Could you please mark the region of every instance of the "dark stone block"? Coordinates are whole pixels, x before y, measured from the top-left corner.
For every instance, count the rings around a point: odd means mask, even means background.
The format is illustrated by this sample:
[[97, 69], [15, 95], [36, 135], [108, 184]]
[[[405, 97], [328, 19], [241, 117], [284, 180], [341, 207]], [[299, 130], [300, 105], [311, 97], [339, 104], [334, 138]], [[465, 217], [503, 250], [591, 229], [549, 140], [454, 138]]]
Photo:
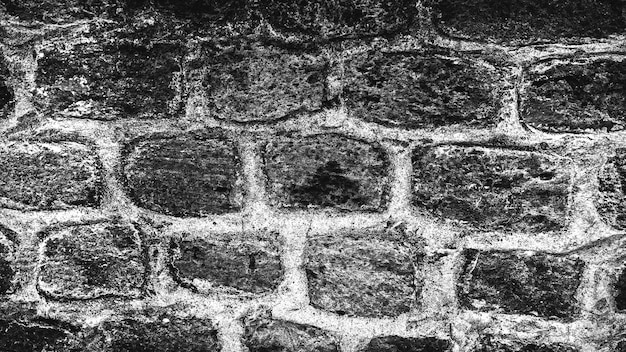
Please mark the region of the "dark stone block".
[[74, 352], [73, 346], [77, 343], [75, 338], [63, 329], [57, 327], [44, 325], [40, 323], [33, 324], [24, 322], [7, 320], [2, 319], [0, 322], [0, 350], [4, 352]]
[[38, 21], [46, 23], [56, 23], [58, 24], [81, 20], [91, 19], [97, 17], [113, 18], [120, 12], [128, 12], [135, 9], [144, 4], [147, 0], [92, 0], [88, 1], [80, 0], [0, 0], [9, 15], [16, 16], [21, 20], [26, 21]]
[[183, 108], [174, 86], [181, 86], [180, 75], [183, 55], [185, 51], [184, 42], [174, 35], [174, 29], [162, 28], [158, 23], [153, 26], [137, 28], [128, 25], [122, 28], [93, 27], [82, 41], [72, 40], [59, 41], [46, 43], [39, 52], [36, 81], [38, 88], [37, 105], [43, 112], [55, 116], [109, 120], [135, 118], [146, 119], [175, 118], [182, 114]]
[[581, 260], [540, 253], [528, 254], [521, 252], [485, 252], [468, 248], [465, 252], [466, 260], [458, 286], [460, 304], [465, 308], [477, 310], [494, 310], [506, 313], [531, 314], [548, 318], [554, 317], [570, 320], [579, 312], [575, 295], [581, 280], [584, 264]]
[[626, 120], [626, 61], [599, 60], [591, 62], [565, 63], [551, 65], [548, 69], [535, 68], [528, 74], [529, 86], [521, 93], [521, 117], [525, 123], [541, 130], [553, 132], [580, 132], [589, 129], [596, 130], [605, 128], [609, 131], [623, 130]]
[[306, 253], [306, 270], [309, 286], [309, 296], [313, 307], [343, 315], [371, 317], [392, 317], [409, 312], [416, 299], [414, 249], [408, 235], [395, 235], [384, 231], [368, 230], [343, 233], [333, 233], [326, 236], [318, 236], [310, 238]]
[[372, 339], [362, 352], [443, 352], [451, 350], [451, 342], [431, 337], [425, 338], [407, 338], [396, 336], [386, 336]]
[[307, 52], [266, 47], [244, 45], [238, 48], [226, 50], [217, 49], [214, 45], [207, 44], [202, 46], [197, 58], [189, 63], [192, 69], [191, 80], [195, 82], [194, 86], [205, 96], [206, 111], [209, 116], [220, 119], [242, 122], [274, 120], [321, 109], [324, 98], [325, 79], [327, 61], [317, 52]]
[[418, 13], [416, 1], [412, 0], [384, 1], [380, 0], [299, 0], [295, 1], [285, 0], [266, 0], [256, 2], [256, 8], [268, 21], [275, 28], [281, 31], [325, 38], [352, 37], [393, 34], [407, 31], [415, 24]]
[[620, 229], [626, 228], [626, 197], [624, 193], [626, 182], [626, 149], [620, 148], [616, 150], [615, 155], [609, 158], [606, 163], [601, 169], [598, 176], [599, 184], [599, 193], [596, 200], [596, 205], [599, 213], [604, 220], [610, 225]]
[[272, 319], [269, 313], [263, 312], [262, 313], [246, 317], [243, 320], [244, 331], [243, 338], [244, 345], [248, 348], [250, 352], [276, 352], [287, 351], [310, 352], [339, 352], [339, 342], [338, 338], [323, 330], [315, 327], [282, 321]]
[[266, 174], [268, 178], [271, 204], [280, 207], [306, 208], [315, 207], [327, 207], [350, 211], [363, 210], [379, 210], [386, 205], [388, 182], [388, 161], [381, 148], [364, 142], [334, 134], [325, 134], [312, 136], [284, 136], [273, 138], [266, 147], [264, 154]]
[[413, 170], [414, 204], [430, 210], [439, 217], [461, 221], [481, 230], [502, 230], [533, 232], [556, 231], [563, 229], [567, 223], [568, 191], [572, 172], [568, 166], [542, 153], [474, 147], [441, 146], [433, 148], [417, 148], [413, 155]]
[[180, 279], [192, 284], [195, 279], [204, 280], [217, 285], [229, 287], [246, 292], [259, 294], [270, 292], [276, 289], [282, 280], [283, 270], [280, 259], [280, 246], [277, 234], [251, 233], [232, 233], [173, 242], [175, 257], [173, 262], [174, 274]]
[[0, 56], [0, 120], [7, 117], [10, 114], [14, 107], [14, 91], [12, 86], [8, 82], [10, 75], [6, 62], [4, 58]]
[[220, 130], [212, 130], [205, 133], [190, 133], [185, 135], [158, 137], [134, 142], [128, 146], [125, 155], [124, 173], [127, 187], [131, 198], [138, 206], [161, 213], [183, 217], [225, 213], [239, 210], [241, 206], [242, 190], [239, 178], [240, 170], [240, 162], [234, 143]]
[[545, 0], [509, 0], [505, 1], [483, 0], [428, 0], [434, 11], [434, 22], [439, 29], [448, 35], [482, 41], [497, 42], [510, 42], [524, 44], [539, 41], [558, 41], [582, 37], [603, 38], [612, 34], [623, 33], [626, 28], [626, 19], [624, 15], [624, 2], [620, 0]]
[[73, 208], [78, 206], [95, 207], [99, 205], [101, 190], [100, 162], [92, 149], [84, 145], [69, 142], [61, 143], [42, 143], [8, 142], [0, 144], [0, 202], [0, 206], [11, 208], [27, 210], [53, 210]]
[[394, 127], [415, 128], [461, 125], [480, 128], [494, 126], [498, 121], [498, 113], [502, 88], [498, 86], [499, 72], [466, 59], [445, 56], [432, 52], [417, 52], [385, 53], [376, 51], [354, 57], [346, 62], [346, 68], [343, 77], [343, 97], [351, 115], [364, 120]]
[[86, 225], [77, 225], [62, 229], [51, 231], [45, 244], [38, 282], [38, 289], [44, 296], [55, 299], [89, 299], [105, 297], [119, 297], [134, 298], [140, 296], [145, 274], [144, 260], [140, 244], [139, 234], [135, 229], [127, 225], [111, 223], [98, 223]]
[[620, 341], [616, 346], [614, 352], [626, 352], [626, 340], [622, 341]]
[[619, 310], [626, 310], [626, 269], [623, 269], [617, 280], [615, 284], [616, 295], [615, 298], [616, 308]]
[[490, 336], [483, 338], [475, 352], [577, 352], [579, 349], [563, 344], [542, 344], [530, 343], [528, 344], [515, 341], [508, 343], [498, 342]]
[[100, 326], [84, 348], [84, 352], [178, 352], [182, 351], [189, 352], [216, 352], [221, 351], [221, 344], [218, 339], [217, 330], [209, 320], [194, 318], [181, 318], [169, 316], [161, 316], [157, 318], [148, 318], [144, 320], [134, 319], [124, 319], [120, 321], [107, 321]]

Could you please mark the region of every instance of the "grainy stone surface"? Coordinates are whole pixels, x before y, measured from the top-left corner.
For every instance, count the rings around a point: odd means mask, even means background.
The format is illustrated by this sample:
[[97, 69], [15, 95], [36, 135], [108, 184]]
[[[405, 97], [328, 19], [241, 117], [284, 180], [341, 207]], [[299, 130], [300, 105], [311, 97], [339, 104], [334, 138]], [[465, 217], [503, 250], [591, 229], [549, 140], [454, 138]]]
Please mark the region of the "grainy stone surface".
[[622, 341], [620, 341], [616, 346], [614, 351], [617, 352], [626, 352], [626, 340]]
[[104, 297], [140, 297], [145, 273], [144, 261], [140, 244], [139, 234], [134, 228], [127, 225], [112, 223], [98, 223], [94, 224], [77, 225], [66, 228], [51, 231], [45, 243], [38, 281], [38, 289], [44, 296], [55, 299], [90, 299]]
[[0, 120], [6, 118], [11, 112], [14, 106], [14, 90], [12, 86], [8, 82], [10, 75], [5, 58], [0, 55]]
[[526, 344], [517, 342], [515, 343], [505, 343], [497, 341], [489, 336], [487, 336], [480, 342], [480, 346], [474, 352], [577, 352], [579, 349], [563, 344], [542, 344], [528, 343]]
[[63, 329], [57, 327], [44, 324], [18, 321], [14, 321], [2, 319], [0, 322], [0, 350], [4, 352], [74, 352], [73, 346], [76, 344], [76, 340], [73, 336]]
[[173, 136], [157, 136], [153, 138], [133, 142], [127, 146], [123, 168], [125, 180], [130, 197], [138, 206], [161, 213], [182, 217], [201, 216], [237, 211], [241, 206], [240, 163], [235, 144], [220, 130], [210, 130], [205, 133], [195, 133]]
[[283, 0], [266, 0], [257, 2], [257, 8], [260, 13], [265, 16], [271, 25], [280, 31], [303, 34], [311, 36], [326, 38], [348, 37], [389, 34], [407, 31], [415, 23], [418, 12], [416, 5], [417, 1], [413, 0], [384, 1], [380, 0], [299, 0], [295, 1]]
[[49, 143], [6, 142], [0, 144], [0, 200], [0, 206], [11, 208], [29, 210], [48, 210], [65, 209], [79, 206], [94, 207], [99, 205], [101, 191], [100, 163], [95, 152], [85, 145], [71, 142]]
[[626, 162], [624, 161], [626, 156], [626, 149], [620, 148], [616, 150], [615, 155], [610, 157], [605, 165], [600, 170], [598, 174], [599, 186], [599, 193], [596, 200], [596, 204], [598, 211], [603, 219], [610, 225], [621, 229], [626, 228], [626, 196], [624, 192], [623, 186], [626, 181]]
[[4, 244], [0, 244], [0, 295], [7, 294], [10, 290], [12, 286], [12, 280], [14, 276], [15, 272], [10, 261], [6, 259], [11, 253], [11, 248]]
[[112, 17], [119, 11], [127, 11], [136, 8], [144, 0], [96, 0], [92, 1], [70, 0], [0, 0], [0, 9], [2, 5], [8, 14], [16, 17], [23, 21], [38, 21], [46, 23], [60, 24], [72, 21], [90, 19], [97, 16], [108, 17]]
[[211, 44], [205, 44], [200, 48], [196, 58], [189, 63], [196, 88], [204, 98], [207, 115], [220, 119], [243, 122], [273, 120], [297, 114], [321, 109], [324, 97], [326, 61], [319, 51], [304, 51], [280, 49], [275, 47], [263, 47], [256, 45], [245, 45], [235, 48], [221, 49]]
[[340, 352], [338, 338], [323, 330], [315, 327], [293, 323], [272, 319], [270, 314], [266, 312], [257, 312], [243, 318], [244, 331], [243, 336], [243, 342], [250, 352], [270, 352], [287, 351], [310, 352]]
[[346, 62], [343, 77], [343, 97], [351, 115], [366, 121], [379, 123], [388, 126], [407, 128], [435, 127], [455, 125], [478, 127], [492, 127], [499, 121], [498, 113], [502, 88], [499, 82], [500, 73], [494, 68], [467, 59], [447, 56], [442, 53], [424, 51], [412, 52], [390, 53], [375, 51], [349, 58]]
[[615, 284], [615, 298], [616, 308], [619, 310], [626, 310], [626, 268], [623, 268]]
[[583, 37], [602, 38], [614, 34], [623, 33], [626, 28], [626, 19], [623, 15], [624, 3], [618, 0], [591, 0], [587, 1], [571, 0], [550, 0], [546, 1], [528, 0], [510, 0], [505, 2], [486, 0], [427, 0], [433, 9], [435, 25], [443, 32], [452, 36], [492, 42], [510, 42], [524, 44], [539, 41], [558, 41]]
[[216, 352], [221, 351], [221, 344], [217, 336], [217, 331], [210, 320], [195, 318], [182, 318], [162, 315], [157, 317], [142, 319], [138, 318], [104, 322], [88, 340], [83, 348], [85, 352], [176, 352], [182, 351], [189, 352]]
[[180, 279], [193, 284], [194, 280], [205, 280], [210, 283], [219, 286], [224, 286], [251, 293], [266, 293], [275, 290], [282, 280], [283, 269], [280, 258], [281, 247], [277, 233], [231, 233], [229, 234], [212, 235], [201, 238], [174, 240], [172, 244], [175, 255], [173, 263], [174, 274]]
[[506, 150], [478, 147], [440, 146], [432, 148], [417, 148], [413, 155], [413, 171], [414, 204], [430, 210], [440, 218], [458, 220], [483, 230], [500, 230], [539, 232], [561, 230], [567, 224], [568, 210], [568, 192], [571, 176], [570, 169], [552, 157], [536, 152]]
[[584, 264], [581, 260], [539, 253], [530, 254], [522, 252], [480, 251], [468, 248], [465, 252], [466, 261], [458, 284], [459, 298], [461, 305], [465, 308], [482, 311], [489, 310], [507, 313], [528, 314], [549, 318], [555, 317], [570, 320], [578, 313], [579, 309], [576, 297], [576, 291], [580, 283]]
[[92, 24], [89, 31], [82, 39], [45, 42], [38, 51], [36, 79], [37, 89], [37, 98], [36, 103], [42, 112], [52, 116], [110, 120], [136, 118], [144, 119], [177, 118], [182, 112], [182, 104], [177, 96], [182, 60], [185, 50], [181, 40], [174, 31], [161, 28], [164, 24], [147, 22], [135, 25], [128, 24], [121, 28], [111, 28], [104, 25]]
[[412, 240], [408, 235], [374, 230], [365, 230], [361, 231], [336, 232], [323, 236], [316, 236], [309, 239], [306, 255], [306, 268], [311, 306], [342, 315], [370, 317], [392, 317], [409, 312], [416, 300], [415, 275], [415, 249], [412, 245]]
[[350, 211], [363, 210], [368, 211], [379, 210], [386, 205], [388, 182], [388, 161], [381, 148], [361, 141], [334, 134], [324, 134], [312, 136], [282, 136], [273, 138], [266, 146], [264, 151], [265, 167], [271, 204], [278, 207], [301, 208], [333, 208]]
[[386, 336], [372, 339], [365, 348], [360, 351], [365, 352], [443, 352], [451, 350], [452, 344], [448, 341], [431, 337], [425, 338], [407, 338], [396, 336]]
[[576, 132], [605, 129], [609, 131], [622, 130], [626, 121], [626, 61], [614, 61], [605, 59], [591, 62], [557, 63], [544, 70], [532, 70], [526, 75], [530, 85], [523, 91], [521, 98], [521, 117], [523, 122], [539, 129], [552, 132]]

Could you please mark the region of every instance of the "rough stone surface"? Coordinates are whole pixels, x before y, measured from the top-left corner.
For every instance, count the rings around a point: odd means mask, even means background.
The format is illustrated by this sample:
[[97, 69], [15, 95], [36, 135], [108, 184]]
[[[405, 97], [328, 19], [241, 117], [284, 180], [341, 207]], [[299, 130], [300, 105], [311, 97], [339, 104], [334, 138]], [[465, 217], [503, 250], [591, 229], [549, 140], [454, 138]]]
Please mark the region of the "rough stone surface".
[[11, 248], [4, 244], [0, 243], [0, 295], [8, 294], [12, 286], [12, 280], [14, 276], [15, 272], [10, 262], [7, 257], [11, 254]]
[[461, 305], [465, 308], [476, 310], [493, 310], [506, 313], [527, 314], [549, 318], [553, 317], [571, 320], [579, 311], [576, 299], [576, 291], [580, 283], [584, 264], [581, 260], [540, 253], [532, 254], [521, 252], [480, 251], [468, 248], [465, 252], [466, 261], [458, 285], [459, 298]]
[[173, 241], [172, 246], [175, 252], [175, 257], [173, 263], [174, 274], [180, 279], [189, 282], [193, 285], [194, 280], [202, 280], [216, 285], [229, 287], [246, 292], [255, 293], [266, 293], [275, 290], [281, 282], [283, 271], [280, 259], [281, 248], [277, 233], [232, 233], [230, 234], [212, 235], [205, 238], [186, 239]]
[[373, 317], [397, 316], [409, 312], [416, 299], [415, 278], [415, 255], [410, 236], [375, 230], [365, 230], [360, 232], [335, 233], [310, 238], [306, 252], [306, 271], [308, 280], [311, 305], [317, 308], [342, 315]]
[[527, 124], [545, 131], [556, 132], [581, 132], [589, 129], [593, 130], [604, 129], [608, 131], [623, 130], [626, 122], [626, 61], [614, 61], [606, 59], [590, 62], [566, 63], [557, 63], [544, 70], [532, 70], [528, 74], [529, 85], [523, 92], [521, 96], [521, 118]]
[[626, 340], [618, 342], [614, 351], [617, 352], [626, 352]]
[[100, 199], [100, 164], [95, 152], [85, 145], [70, 142], [56, 143], [5, 142], [0, 144], [0, 201], [0, 206], [4, 207], [29, 210], [48, 210], [65, 209], [80, 206], [93, 207], [98, 206]]
[[532, 343], [526, 344], [517, 342], [511, 343], [505, 343], [497, 341], [490, 336], [486, 336], [480, 343], [480, 346], [474, 352], [577, 352], [579, 349], [563, 344], [538, 344]]
[[7, 13], [24, 21], [38, 21], [46, 23], [65, 23], [70, 21], [90, 19], [96, 16], [111, 17], [119, 10], [128, 10], [139, 4], [143, 0], [96, 0], [92, 1], [70, 0], [0, 0], [0, 8], [4, 7]]
[[372, 339], [365, 348], [360, 351], [365, 352], [443, 352], [451, 350], [451, 342], [431, 337], [427, 338], [407, 338], [396, 336], [386, 336]]
[[216, 329], [210, 320], [194, 318], [181, 318], [170, 316], [160, 316], [156, 318], [148, 318], [144, 320], [134, 319], [125, 319], [118, 321], [108, 321], [102, 324], [92, 338], [88, 340], [83, 350], [87, 352], [177, 352], [181, 351], [190, 352], [216, 352], [221, 351], [221, 344], [218, 339]]
[[379, 123], [388, 126], [408, 128], [436, 127], [455, 125], [478, 127], [493, 127], [498, 121], [499, 100], [502, 88], [498, 86], [499, 73], [493, 68], [462, 58], [451, 57], [434, 52], [415, 52], [387, 53], [376, 51], [360, 55], [347, 60], [343, 81], [343, 97], [351, 115], [366, 121]]
[[38, 51], [36, 79], [37, 87], [37, 104], [41, 111], [52, 116], [110, 120], [134, 118], [146, 119], [177, 118], [182, 112], [182, 105], [176, 87], [180, 85], [182, 58], [184, 54], [184, 47], [181, 42], [171, 38], [176, 32], [159, 30], [159, 24], [133, 26], [129, 24], [125, 27], [114, 29], [93, 24], [89, 33], [85, 33], [83, 39], [46, 42]]
[[430, 210], [440, 218], [458, 220], [483, 230], [494, 230], [498, 229], [530, 232], [553, 231], [561, 230], [567, 223], [568, 189], [571, 176], [570, 169], [551, 157], [537, 152], [492, 149], [480, 147], [441, 146], [432, 148], [417, 148], [413, 155], [413, 170], [414, 204]]
[[272, 319], [269, 313], [265, 312], [257, 312], [243, 319], [244, 332], [243, 337], [243, 342], [250, 352], [299, 351], [297, 352], [340, 352], [338, 338], [323, 330], [315, 327], [277, 320]]
[[332, 208], [351, 211], [360, 210], [372, 211], [381, 209], [386, 203], [388, 183], [388, 161], [381, 148], [354, 139], [334, 134], [324, 134], [312, 136], [282, 136], [273, 138], [267, 145], [264, 152], [265, 165], [271, 204], [278, 207], [307, 208], [315, 207]]
[[615, 298], [616, 308], [619, 310], [626, 310], [626, 268], [621, 270], [621, 272], [615, 284], [615, 294], [616, 292]]
[[309, 52], [248, 45], [228, 50], [219, 49], [214, 45], [207, 44], [200, 47], [197, 57], [188, 64], [192, 70], [192, 81], [196, 82], [194, 87], [204, 99], [206, 104], [204, 108], [209, 116], [220, 119], [243, 122], [273, 120], [321, 109], [324, 97], [326, 62], [319, 52]]
[[613, 34], [623, 33], [626, 28], [626, 19], [623, 14], [625, 6], [621, 0], [590, 0], [586, 1], [572, 0], [550, 0], [546, 1], [528, 0], [510, 0], [505, 2], [488, 0], [427, 0], [433, 9], [435, 26], [445, 33], [452, 36], [492, 42], [510, 42], [524, 44], [539, 41], [557, 41], [583, 37], [601, 38]]
[[391, 34], [406, 31], [416, 22], [417, 9], [415, 0], [384, 1], [380, 0], [300, 0], [294, 1], [282, 0], [257, 1], [257, 9], [269, 22], [275, 28], [281, 31], [308, 35], [325, 38], [350, 37]]
[[626, 184], [626, 149], [620, 148], [616, 150], [615, 155], [609, 158], [606, 163], [601, 169], [598, 176], [599, 184], [599, 193], [596, 200], [597, 209], [601, 216], [609, 225], [622, 229], [626, 228], [626, 196], [624, 193], [624, 184]]
[[62, 329], [54, 326], [43, 325], [39, 323], [32, 323], [2, 319], [0, 322], [0, 351], [7, 352], [74, 352], [72, 348], [76, 342], [73, 336]]
[[140, 297], [144, 280], [145, 270], [138, 231], [127, 225], [112, 223], [98, 223], [92, 224], [78, 225], [51, 231], [45, 244], [38, 282], [39, 290], [44, 296], [55, 299], [88, 299], [106, 297]]
[[4, 57], [0, 56], [0, 120], [6, 118], [11, 112], [14, 106], [14, 91], [8, 81], [10, 76], [6, 61]]
[[234, 143], [220, 130], [211, 130], [205, 133], [189, 133], [184, 135], [156, 137], [133, 142], [127, 146], [123, 170], [128, 191], [131, 198], [138, 206], [165, 214], [184, 217], [191, 216], [202, 216], [236, 211], [241, 207], [240, 166], [239, 158]]

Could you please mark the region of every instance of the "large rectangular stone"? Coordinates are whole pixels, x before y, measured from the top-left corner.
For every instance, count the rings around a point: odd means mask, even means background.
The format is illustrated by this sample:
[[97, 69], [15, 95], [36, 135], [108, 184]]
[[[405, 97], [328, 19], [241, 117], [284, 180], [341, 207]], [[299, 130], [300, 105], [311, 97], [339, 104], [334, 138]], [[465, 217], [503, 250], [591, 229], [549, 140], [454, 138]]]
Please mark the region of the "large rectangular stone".
[[615, 154], [610, 156], [605, 164], [598, 170], [598, 193], [595, 200], [596, 206], [600, 215], [609, 225], [619, 229], [626, 229], [626, 197], [624, 185], [626, 185], [626, 148], [619, 148], [615, 150]]

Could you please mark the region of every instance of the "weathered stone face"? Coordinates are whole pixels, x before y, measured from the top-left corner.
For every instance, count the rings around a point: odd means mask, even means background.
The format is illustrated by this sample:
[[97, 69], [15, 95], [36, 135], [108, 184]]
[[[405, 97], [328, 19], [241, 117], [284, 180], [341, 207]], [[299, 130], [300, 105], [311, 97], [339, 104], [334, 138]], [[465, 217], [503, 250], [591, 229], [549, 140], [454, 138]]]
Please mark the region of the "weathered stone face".
[[348, 37], [391, 34], [407, 31], [415, 22], [417, 14], [416, 1], [412, 0], [385, 1], [377, 0], [317, 0], [311, 1], [266, 0], [256, 2], [258, 11], [267, 18], [271, 25], [281, 31], [308, 35], [325, 38]]
[[463, 58], [449, 57], [433, 52], [415, 52], [387, 53], [376, 51], [350, 58], [345, 64], [343, 95], [350, 115], [370, 122], [374, 122], [393, 127], [412, 128], [424, 128], [457, 125], [476, 127], [492, 127], [499, 121], [498, 112], [500, 104], [501, 89], [498, 85], [500, 73], [494, 68], [479, 64]]
[[23, 21], [39, 21], [47, 23], [59, 24], [79, 20], [90, 19], [97, 16], [110, 17], [114, 16], [119, 12], [126, 12], [137, 8], [146, 2], [143, 0], [94, 0], [90, 1], [72, 0], [1, 0], [0, 5], [4, 6], [8, 14], [17, 17]]
[[567, 213], [568, 191], [571, 175], [569, 168], [558, 161], [542, 153], [492, 149], [477, 147], [442, 146], [431, 148], [418, 148], [413, 153], [413, 170], [414, 204], [430, 210], [436, 215], [444, 219], [458, 220], [484, 230], [530, 231], [535, 232], [561, 230], [567, 222]]
[[85, 352], [175, 352], [181, 351], [198, 352], [216, 352], [221, 351], [221, 344], [218, 339], [216, 329], [210, 320], [194, 318], [181, 318], [170, 316], [160, 316], [143, 319], [125, 319], [118, 321], [108, 321], [102, 324], [97, 331], [87, 342], [84, 347]]
[[271, 204], [278, 207], [299, 208], [317, 207], [322, 208], [332, 208], [351, 211], [364, 210], [368, 211], [381, 209], [386, 203], [388, 180], [387, 172], [388, 160], [380, 148], [364, 142], [333, 134], [301, 137], [297, 136], [274, 137], [267, 145], [264, 152], [265, 165]]
[[319, 52], [313, 51], [309, 52], [268, 47], [244, 45], [240, 48], [224, 50], [217, 49], [214, 45], [206, 45], [201, 47], [198, 57], [190, 62], [195, 87], [205, 98], [205, 108], [208, 115], [219, 119], [242, 122], [274, 120], [321, 109], [324, 97], [326, 61]]
[[479, 0], [428, 0], [433, 9], [437, 27], [448, 35], [482, 41], [499, 42], [528, 43], [539, 41], [556, 41], [584, 37], [602, 38], [612, 34], [623, 33], [626, 28], [626, 20], [623, 15], [624, 3], [618, 0], [598, 0], [588, 1], [568, 0], [564, 1], [558, 0], [539, 1], [535, 0], [509, 0], [505, 1]]
[[46, 240], [38, 282], [38, 289], [44, 296], [55, 299], [89, 299], [105, 297], [119, 297], [134, 298], [140, 296], [144, 280], [145, 270], [138, 232], [133, 228], [127, 225], [111, 223], [100, 223], [96, 224], [73, 226], [50, 233], [50, 237]]
[[174, 36], [174, 32], [160, 29], [158, 25], [135, 28], [130, 26], [124, 30], [93, 26], [82, 40], [58, 41], [46, 42], [39, 51], [36, 81], [38, 98], [36, 102], [43, 112], [52, 116], [110, 120], [135, 118], [144, 119], [177, 118], [182, 112], [182, 105], [176, 87], [181, 85], [179, 81], [183, 55], [185, 50], [181, 40], [168, 38]]
[[460, 303], [464, 308], [478, 310], [494, 310], [506, 313], [531, 314], [547, 318], [553, 317], [567, 319], [571, 319], [579, 310], [575, 295], [580, 282], [584, 264], [581, 260], [545, 254], [526, 254], [522, 252], [502, 252], [498, 251], [488, 252], [469, 249], [465, 251], [466, 260], [458, 286]]
[[339, 352], [339, 341], [336, 337], [325, 331], [316, 327], [298, 324], [272, 319], [269, 313], [262, 313], [248, 316], [243, 319], [244, 332], [243, 337], [243, 342], [250, 352], [281, 351], [320, 352]]
[[626, 196], [624, 193], [624, 185], [626, 181], [626, 149], [620, 148], [615, 151], [615, 156], [609, 158], [607, 162], [601, 169], [598, 174], [599, 186], [599, 193], [596, 200], [597, 209], [602, 218], [610, 225], [621, 229], [626, 228]]
[[126, 184], [131, 198], [138, 206], [161, 213], [180, 217], [201, 216], [237, 211], [241, 206], [242, 192], [239, 179], [240, 164], [234, 143], [220, 130], [211, 130], [206, 133], [154, 138], [134, 142], [128, 145], [123, 167]]
[[587, 130], [598, 130], [605, 129], [609, 131], [623, 130], [626, 122], [626, 61], [598, 60], [591, 62], [580, 62], [555, 64], [546, 70], [532, 69], [528, 74], [529, 85], [522, 94], [521, 113], [522, 121], [529, 125], [545, 131], [556, 132], [579, 132]]
[[506, 344], [497, 341], [490, 336], [486, 336], [481, 341], [478, 348], [473, 351], [476, 352], [577, 352], [579, 349], [563, 344], [541, 344], [517, 342], [512, 344]]
[[56, 143], [5, 142], [0, 144], [0, 206], [11, 208], [29, 210], [53, 210], [73, 208], [78, 206], [93, 207], [99, 205], [101, 190], [100, 163], [95, 152], [85, 145], [70, 142]]
[[386, 336], [372, 339], [365, 348], [360, 351], [365, 352], [443, 352], [451, 350], [451, 343], [448, 341], [435, 338], [405, 338], [397, 336]]
[[70, 351], [77, 341], [72, 336], [62, 329], [52, 326], [45, 326], [40, 323], [28, 323], [1, 319], [0, 322], [0, 350], [10, 352], [27, 352]]
[[10, 113], [11, 113], [14, 106], [14, 91], [8, 81], [10, 76], [6, 61], [4, 57], [0, 56], [0, 120], [7, 118]]
[[626, 310], [626, 268], [621, 271], [615, 284], [615, 298], [616, 308], [619, 310]]
[[415, 283], [415, 259], [410, 239], [392, 235], [388, 233], [372, 231], [334, 233], [324, 236], [310, 237], [306, 253], [306, 268], [311, 303], [314, 307], [342, 315], [370, 317], [392, 317], [409, 312], [416, 300]]
[[282, 280], [283, 271], [280, 258], [280, 247], [278, 235], [274, 233], [265, 234], [257, 233], [250, 233], [238, 234], [232, 233], [178, 241], [172, 243], [176, 254], [173, 262], [174, 274], [180, 279], [192, 285], [197, 280], [205, 281], [216, 286], [223, 286], [233, 288], [245, 292], [258, 294], [271, 292], [276, 289]]

